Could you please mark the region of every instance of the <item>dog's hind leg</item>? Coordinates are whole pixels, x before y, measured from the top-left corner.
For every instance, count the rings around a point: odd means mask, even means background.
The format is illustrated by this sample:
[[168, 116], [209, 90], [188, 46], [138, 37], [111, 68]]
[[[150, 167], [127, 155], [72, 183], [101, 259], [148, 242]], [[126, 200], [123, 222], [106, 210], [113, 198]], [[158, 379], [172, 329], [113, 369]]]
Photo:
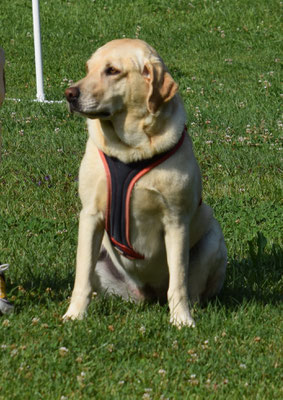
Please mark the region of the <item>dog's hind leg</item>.
[[189, 290], [189, 297], [191, 302], [203, 302], [219, 293], [224, 283], [227, 261], [227, 251], [222, 232], [219, 224], [213, 217], [210, 228], [207, 232], [193, 247], [190, 251], [189, 276], [189, 282], [188, 286]]

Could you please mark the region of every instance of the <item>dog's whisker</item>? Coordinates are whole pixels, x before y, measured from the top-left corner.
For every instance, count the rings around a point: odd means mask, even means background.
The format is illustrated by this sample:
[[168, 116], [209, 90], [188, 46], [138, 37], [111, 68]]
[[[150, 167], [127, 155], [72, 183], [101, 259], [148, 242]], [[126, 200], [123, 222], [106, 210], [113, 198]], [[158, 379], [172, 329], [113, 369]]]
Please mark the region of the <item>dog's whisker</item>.
[[81, 108], [86, 112], [92, 111], [93, 110], [97, 108], [98, 104], [99, 103], [95, 100], [91, 99], [87, 99], [83, 98], [84, 99], [80, 99], [79, 103]]

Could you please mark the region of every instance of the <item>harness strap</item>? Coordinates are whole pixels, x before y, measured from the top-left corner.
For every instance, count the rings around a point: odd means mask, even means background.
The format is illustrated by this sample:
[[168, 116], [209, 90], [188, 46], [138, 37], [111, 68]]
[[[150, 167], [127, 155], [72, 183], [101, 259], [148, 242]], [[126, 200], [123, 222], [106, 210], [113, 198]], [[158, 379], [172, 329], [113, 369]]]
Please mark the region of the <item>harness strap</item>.
[[105, 229], [113, 245], [125, 256], [130, 259], [144, 259], [144, 256], [133, 249], [130, 239], [130, 201], [133, 188], [136, 183], [140, 178], [173, 155], [181, 146], [186, 136], [187, 130], [185, 127], [181, 137], [177, 144], [171, 149], [163, 153], [156, 155], [150, 159], [142, 160], [137, 162], [125, 163], [114, 157], [107, 156], [106, 154], [99, 150], [100, 156], [103, 162], [106, 173], [107, 179], [108, 192]]

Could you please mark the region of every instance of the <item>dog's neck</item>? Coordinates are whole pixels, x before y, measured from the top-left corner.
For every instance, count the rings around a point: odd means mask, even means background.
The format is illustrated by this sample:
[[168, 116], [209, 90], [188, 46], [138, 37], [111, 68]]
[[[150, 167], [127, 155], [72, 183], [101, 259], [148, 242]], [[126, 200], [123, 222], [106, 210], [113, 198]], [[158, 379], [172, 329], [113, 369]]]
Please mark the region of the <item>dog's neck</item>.
[[109, 120], [92, 120], [88, 119], [90, 137], [99, 149], [109, 156], [115, 157], [126, 163], [151, 158], [155, 155], [166, 151], [173, 147], [179, 140], [183, 131], [186, 122], [186, 118], [183, 104], [179, 98], [174, 98], [169, 102], [164, 104], [159, 112], [153, 115], [144, 110], [131, 110], [131, 112], [117, 114]]

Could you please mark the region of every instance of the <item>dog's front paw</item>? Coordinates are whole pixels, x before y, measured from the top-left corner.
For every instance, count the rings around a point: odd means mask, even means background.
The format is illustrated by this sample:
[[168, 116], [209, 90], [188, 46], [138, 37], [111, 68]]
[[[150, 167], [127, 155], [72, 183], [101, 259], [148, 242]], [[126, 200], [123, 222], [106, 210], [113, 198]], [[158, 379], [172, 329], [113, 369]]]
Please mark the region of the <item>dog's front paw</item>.
[[63, 316], [62, 318], [63, 322], [66, 322], [72, 320], [82, 320], [84, 316], [83, 314], [73, 314], [72, 312], [72, 314], [67, 311]]
[[191, 316], [189, 312], [176, 313], [175, 311], [175, 313], [171, 313], [170, 319], [170, 323], [177, 327], [179, 329], [181, 329], [183, 327], [195, 327], [195, 322], [194, 320]]
[[86, 313], [86, 311], [79, 310], [77, 307], [71, 304], [70, 305], [67, 311], [63, 316], [62, 318], [64, 322], [66, 322], [70, 320], [82, 320], [84, 317]]

